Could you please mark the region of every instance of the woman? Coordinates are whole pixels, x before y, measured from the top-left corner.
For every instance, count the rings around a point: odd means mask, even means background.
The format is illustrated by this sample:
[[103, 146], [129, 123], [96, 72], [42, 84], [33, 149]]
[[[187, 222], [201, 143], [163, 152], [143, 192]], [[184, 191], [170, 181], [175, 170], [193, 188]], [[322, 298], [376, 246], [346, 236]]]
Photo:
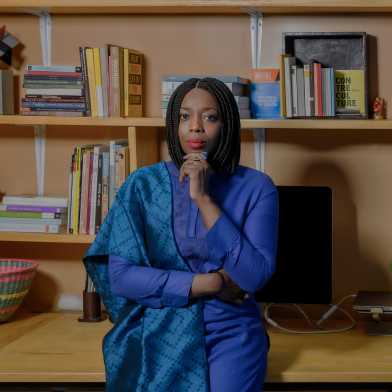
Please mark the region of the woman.
[[168, 148], [172, 160], [140, 169], [130, 175], [119, 191], [112, 207], [85, 259], [85, 265], [97, 288], [115, 325], [105, 337], [103, 345], [108, 391], [160, 391], [261, 392], [264, 381], [268, 347], [268, 341], [253, 294], [266, 283], [274, 271], [277, 231], [277, 191], [271, 180], [263, 173], [239, 165], [240, 151], [240, 119], [235, 99], [224, 83], [212, 78], [194, 79], [185, 82], [173, 93], [168, 106], [166, 121]]

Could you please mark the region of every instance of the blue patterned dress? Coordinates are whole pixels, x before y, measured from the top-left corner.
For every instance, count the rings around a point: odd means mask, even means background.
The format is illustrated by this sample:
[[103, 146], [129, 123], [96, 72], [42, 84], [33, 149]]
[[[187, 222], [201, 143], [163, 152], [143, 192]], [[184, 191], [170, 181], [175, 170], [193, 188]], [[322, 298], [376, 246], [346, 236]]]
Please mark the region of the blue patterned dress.
[[172, 191], [173, 229], [178, 250], [189, 266], [189, 271], [181, 271], [131, 265], [125, 259], [112, 254], [109, 259], [109, 272], [111, 288], [116, 295], [127, 297], [147, 307], [157, 309], [165, 307], [186, 307], [189, 301], [189, 294], [193, 277], [197, 273], [205, 273], [224, 268], [235, 282], [250, 294], [250, 298], [241, 305], [230, 304], [213, 297], [204, 297], [203, 304], [205, 346], [209, 368], [210, 392], [262, 392], [267, 362], [268, 340], [260, 315], [259, 308], [252, 295], [256, 290], [264, 285], [274, 271], [277, 234], [277, 194], [276, 189], [269, 177], [262, 173], [253, 169], [239, 166], [233, 175], [224, 177], [214, 174], [210, 178], [209, 193], [222, 210], [222, 214], [210, 230], [205, 228], [198, 208], [189, 197], [189, 178], [180, 184], [178, 178], [179, 172], [173, 162], [164, 162], [170, 175]]

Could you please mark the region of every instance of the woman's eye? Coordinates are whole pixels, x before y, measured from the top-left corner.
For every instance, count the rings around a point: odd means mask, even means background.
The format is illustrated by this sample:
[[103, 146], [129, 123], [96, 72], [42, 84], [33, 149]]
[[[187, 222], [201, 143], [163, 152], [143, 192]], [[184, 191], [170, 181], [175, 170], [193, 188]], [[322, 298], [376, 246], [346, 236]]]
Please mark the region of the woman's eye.
[[184, 121], [185, 120], [189, 119], [189, 114], [187, 113], [180, 113], [180, 120]]
[[206, 120], [211, 122], [215, 122], [218, 121], [218, 116], [215, 114], [207, 114], [209, 115], [205, 115], [204, 118]]

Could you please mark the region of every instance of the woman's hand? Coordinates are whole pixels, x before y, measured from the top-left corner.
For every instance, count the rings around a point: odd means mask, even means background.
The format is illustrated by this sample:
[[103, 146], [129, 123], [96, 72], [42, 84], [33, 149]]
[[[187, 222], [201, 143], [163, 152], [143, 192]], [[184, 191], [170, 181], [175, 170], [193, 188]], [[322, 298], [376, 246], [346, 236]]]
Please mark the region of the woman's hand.
[[230, 277], [224, 269], [220, 269], [218, 273], [222, 276], [223, 286], [220, 291], [217, 295], [217, 299], [218, 298], [225, 302], [233, 303], [239, 305], [240, 305], [250, 296], [246, 292], [237, 285]]
[[195, 201], [200, 200], [208, 196], [208, 181], [210, 174], [210, 167], [203, 155], [203, 154], [195, 152], [196, 153], [190, 153], [184, 156], [184, 162], [180, 169], [179, 182], [180, 180], [180, 184], [187, 175], [190, 179], [190, 183], [189, 190], [191, 199]]

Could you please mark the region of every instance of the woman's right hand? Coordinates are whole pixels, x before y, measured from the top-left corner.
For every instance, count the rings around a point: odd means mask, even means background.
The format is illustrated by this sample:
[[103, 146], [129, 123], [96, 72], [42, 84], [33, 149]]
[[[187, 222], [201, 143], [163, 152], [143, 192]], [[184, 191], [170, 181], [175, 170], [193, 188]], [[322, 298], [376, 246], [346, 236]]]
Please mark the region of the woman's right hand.
[[221, 290], [219, 292], [216, 297], [225, 302], [233, 303], [239, 305], [240, 305], [249, 297], [247, 293], [236, 284], [230, 277], [224, 269], [220, 269], [217, 273], [221, 276], [222, 284]]

